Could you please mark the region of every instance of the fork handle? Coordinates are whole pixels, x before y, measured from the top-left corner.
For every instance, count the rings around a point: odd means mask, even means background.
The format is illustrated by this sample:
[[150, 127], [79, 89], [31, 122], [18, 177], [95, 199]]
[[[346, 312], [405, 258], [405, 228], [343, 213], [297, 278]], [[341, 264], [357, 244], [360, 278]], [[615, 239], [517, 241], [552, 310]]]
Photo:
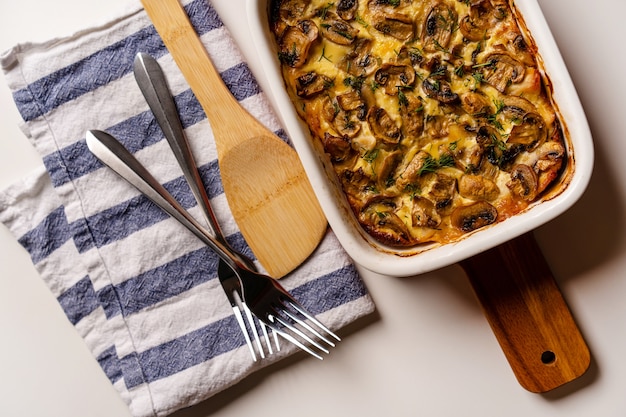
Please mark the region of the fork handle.
[[248, 269], [246, 265], [235, 255], [231, 252], [230, 248], [209, 234], [172, 196], [126, 148], [112, 136], [104, 131], [92, 130], [86, 134], [86, 142], [89, 149], [97, 158], [140, 191], [165, 212], [178, 221], [214, 251], [232, 270]]
[[196, 163], [188, 143], [182, 124], [178, 115], [178, 110], [168, 86], [167, 81], [161, 67], [153, 57], [144, 53], [139, 53], [136, 57], [134, 63], [134, 74], [141, 91], [164, 134], [177, 160], [190, 188], [204, 215], [211, 230], [216, 238], [226, 244], [225, 239], [214, 213], [210, 207], [209, 199], [199, 174]]

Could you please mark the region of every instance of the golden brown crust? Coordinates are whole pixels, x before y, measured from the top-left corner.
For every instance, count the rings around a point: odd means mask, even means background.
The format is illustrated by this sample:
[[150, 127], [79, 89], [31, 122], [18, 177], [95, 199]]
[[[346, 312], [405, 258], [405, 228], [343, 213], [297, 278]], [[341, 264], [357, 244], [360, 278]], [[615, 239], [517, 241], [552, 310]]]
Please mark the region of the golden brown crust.
[[325, 0], [272, 0], [270, 9], [271, 27], [276, 39], [286, 87], [299, 114], [308, 125], [314, 139], [319, 140], [328, 155], [354, 214], [364, 229], [378, 241], [393, 246], [408, 247], [431, 242], [448, 243], [469, 232], [515, 215], [542, 198], [546, 189], [556, 181], [568, 160], [561, 126], [545, 86], [547, 82], [540, 69], [536, 48], [519, 24], [509, 3], [504, 0], [342, 0], [332, 3]]

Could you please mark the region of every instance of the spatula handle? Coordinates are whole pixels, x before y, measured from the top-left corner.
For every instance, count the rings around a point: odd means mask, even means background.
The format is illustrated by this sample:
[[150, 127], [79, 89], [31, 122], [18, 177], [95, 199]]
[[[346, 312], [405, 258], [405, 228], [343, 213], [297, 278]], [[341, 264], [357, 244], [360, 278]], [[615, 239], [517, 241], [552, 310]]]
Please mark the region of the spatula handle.
[[[224, 140], [235, 141], [240, 137], [246, 137], [235, 132], [238, 128], [237, 119], [244, 111], [227, 88], [190, 21], [186, 12], [179, 0], [142, 0], [143, 6], [168, 50], [187, 81], [211, 123], [211, 127], [215, 133], [224, 127], [228, 129], [228, 135], [220, 135], [220, 142], [217, 143], [219, 152]], [[229, 143], [227, 148], [232, 148], [237, 143]]]
[[532, 233], [528, 233], [460, 263], [466, 272], [492, 329], [520, 384], [527, 390], [537, 393], [547, 392], [579, 377], [586, 371], [590, 363], [590, 352], [555, 281], [551, 271]]

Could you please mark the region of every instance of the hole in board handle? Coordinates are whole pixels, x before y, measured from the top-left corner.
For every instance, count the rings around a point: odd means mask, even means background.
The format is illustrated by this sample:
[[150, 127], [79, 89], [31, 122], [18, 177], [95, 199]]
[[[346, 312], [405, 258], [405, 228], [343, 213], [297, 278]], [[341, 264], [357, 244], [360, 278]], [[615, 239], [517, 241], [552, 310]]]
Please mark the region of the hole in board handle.
[[548, 365], [552, 364], [556, 361], [556, 357], [555, 353], [549, 350], [547, 350], [541, 354], [541, 362], [546, 365]]

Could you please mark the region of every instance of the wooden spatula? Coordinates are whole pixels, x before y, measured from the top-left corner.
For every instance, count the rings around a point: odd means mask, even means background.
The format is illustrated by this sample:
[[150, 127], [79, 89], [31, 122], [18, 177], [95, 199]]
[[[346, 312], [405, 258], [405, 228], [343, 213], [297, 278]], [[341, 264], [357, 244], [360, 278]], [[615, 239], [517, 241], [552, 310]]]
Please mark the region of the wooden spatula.
[[224, 190], [229, 206], [242, 234], [259, 261], [272, 277], [280, 278], [302, 263], [318, 245], [326, 230], [327, 222], [295, 151], [242, 108], [227, 88], [213, 65], [207, 52], [193, 28], [183, 7], [177, 0], [142, 0], [143, 6], [176, 63], [182, 72], [207, 116], [213, 131]]

